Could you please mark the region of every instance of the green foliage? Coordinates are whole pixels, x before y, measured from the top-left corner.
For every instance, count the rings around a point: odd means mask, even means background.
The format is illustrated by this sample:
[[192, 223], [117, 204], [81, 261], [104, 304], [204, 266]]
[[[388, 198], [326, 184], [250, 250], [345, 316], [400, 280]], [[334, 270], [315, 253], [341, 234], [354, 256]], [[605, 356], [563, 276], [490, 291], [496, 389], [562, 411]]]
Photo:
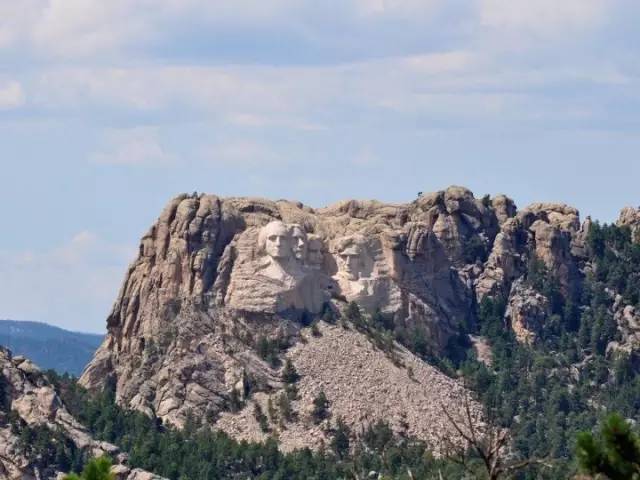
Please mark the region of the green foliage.
[[255, 346], [257, 354], [263, 359], [267, 361], [274, 369], [282, 363], [278, 355], [289, 347], [287, 339], [283, 337], [278, 337], [271, 339], [261, 335], [256, 342]]
[[[191, 479], [196, 480], [242, 479], [251, 478], [262, 480], [324, 480], [365, 478], [372, 471], [378, 472], [385, 478], [408, 480], [412, 478], [437, 479], [439, 471], [451, 478], [462, 478], [461, 470], [455, 465], [434, 458], [427, 453], [426, 446], [420, 442], [387, 437], [382, 426], [378, 426], [371, 432], [364, 432], [361, 439], [350, 439], [350, 431], [339, 421], [331, 443], [331, 449], [314, 453], [306, 448], [286, 454], [279, 452], [274, 438], [262, 443], [236, 442], [220, 431], [215, 431], [192, 415], [188, 416], [181, 431], [138, 412], [126, 411], [115, 405], [113, 393], [108, 390], [94, 397], [88, 396], [72, 379], [59, 377], [52, 373], [52, 380], [57, 384], [65, 403], [73, 406], [71, 413], [90, 429], [95, 438], [113, 443], [129, 454], [129, 463], [134, 468], [142, 468], [173, 480]], [[288, 400], [286, 394], [277, 400], [277, 406], [269, 404], [266, 415], [273, 421], [278, 416], [281, 404]], [[254, 405], [254, 413], [263, 431], [268, 432], [268, 422], [262, 409]], [[81, 464], [67, 469], [77, 471], [83, 469]]]
[[582, 432], [578, 435], [576, 445], [576, 456], [581, 470], [592, 475], [602, 474], [611, 480], [635, 480], [640, 479], [640, 439], [637, 434], [632, 431], [628, 423], [620, 415], [612, 414], [605, 419], [598, 436], [594, 436], [591, 432]]
[[350, 446], [350, 430], [341, 418], [338, 418], [331, 442], [331, 447], [334, 453], [340, 458], [344, 458], [348, 455]]
[[532, 457], [555, 459], [551, 469], [532, 468], [522, 475], [523, 479], [569, 478], [573, 472], [572, 454], [578, 432], [594, 428], [602, 411], [620, 411], [626, 418], [640, 417], [640, 372], [636, 355], [612, 355], [606, 347], [619, 336], [611, 308], [613, 301], [611, 291], [625, 292], [625, 301], [633, 304], [640, 291], [640, 284], [634, 282], [640, 270], [640, 256], [636, 257], [639, 245], [632, 244], [629, 232], [623, 228], [596, 225], [589, 235], [587, 242], [593, 273], [561, 288], [557, 279], [538, 258], [533, 257], [529, 262], [526, 283], [550, 299], [552, 314], [543, 325], [536, 345], [528, 346], [519, 344], [504, 323], [505, 300], [498, 298], [484, 298], [477, 308], [478, 326], [475, 333], [487, 338], [492, 349], [493, 363], [491, 367], [478, 363], [471, 350], [459, 367], [469, 386], [478, 392], [478, 396], [496, 422], [510, 429], [514, 439], [515, 454], [523, 458]]
[[43, 478], [54, 476], [56, 471], [68, 471], [72, 469], [81, 469], [84, 462], [82, 452], [76, 448], [75, 444], [60, 431], [51, 429], [45, 425], [31, 427], [24, 422], [16, 412], [12, 412], [7, 416], [13, 434], [18, 436], [17, 452], [30, 459], [33, 467], [38, 470]]
[[0, 414], [3, 412], [7, 413], [10, 408], [10, 400], [9, 395], [10, 393], [9, 388], [9, 383], [4, 374], [0, 370]]
[[299, 380], [299, 375], [290, 359], [287, 359], [284, 366], [281, 377], [283, 381], [287, 384], [293, 384]]
[[320, 337], [321, 335], [321, 333], [318, 327], [317, 321], [316, 323], [315, 321], [311, 323], [310, 329], [312, 336], [316, 337]]
[[243, 408], [244, 404], [239, 392], [236, 388], [233, 388], [230, 393], [228, 399], [228, 408], [233, 412], [237, 412]]
[[347, 306], [345, 312], [345, 316], [347, 320], [351, 321], [356, 328], [361, 328], [365, 326], [365, 318], [357, 303], [352, 301]]
[[488, 257], [488, 250], [486, 242], [478, 235], [473, 235], [462, 243], [462, 256], [465, 263], [474, 263], [478, 262], [484, 263]]
[[278, 405], [280, 417], [283, 421], [289, 421], [293, 420], [294, 413], [292, 408], [291, 401], [289, 396], [286, 392], [282, 392], [278, 397], [277, 403]]
[[329, 417], [329, 402], [324, 391], [320, 391], [320, 393], [314, 398], [313, 403], [312, 417], [315, 424], [320, 424], [321, 422]]
[[614, 225], [601, 225], [596, 222], [592, 226], [587, 237], [587, 246], [594, 260], [595, 268], [595, 280], [602, 283], [607, 287], [620, 293], [623, 297], [625, 302], [631, 305], [640, 306], [640, 243], [633, 242], [630, 227], [618, 227]]
[[267, 416], [264, 413], [260, 404], [256, 402], [254, 405], [254, 416], [258, 422], [262, 432], [267, 433], [271, 430], [270, 429]]
[[98, 457], [100, 458], [91, 459], [84, 468], [81, 475], [71, 474], [65, 476], [63, 480], [115, 480], [115, 475], [110, 471], [112, 464], [111, 460], [106, 457]]
[[327, 323], [330, 324], [335, 324], [336, 322], [337, 317], [336, 312], [331, 307], [328, 303], [324, 305], [324, 309], [322, 315], [322, 320]]

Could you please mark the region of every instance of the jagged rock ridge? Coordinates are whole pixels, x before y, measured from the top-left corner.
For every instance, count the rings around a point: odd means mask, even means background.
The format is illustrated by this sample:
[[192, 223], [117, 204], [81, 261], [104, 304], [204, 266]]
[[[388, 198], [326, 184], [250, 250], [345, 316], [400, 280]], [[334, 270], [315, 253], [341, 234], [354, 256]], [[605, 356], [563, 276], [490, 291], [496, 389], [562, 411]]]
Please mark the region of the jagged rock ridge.
[[[536, 326], [545, 320], [544, 298], [531, 307], [531, 294], [518, 282], [534, 257], [555, 273], [563, 289], [580, 280], [590, 218], [581, 225], [577, 209], [557, 204], [534, 204], [518, 212], [513, 201], [504, 196], [476, 198], [468, 189], [450, 186], [447, 190], [425, 195], [408, 204], [389, 205], [374, 201], [346, 201], [320, 210], [294, 202], [246, 198], [221, 198], [210, 195], [183, 195], [173, 199], [141, 241], [138, 258], [132, 263], [108, 321], [108, 335], [80, 380], [89, 390], [113, 385], [119, 403], [181, 426], [188, 411], [241, 438], [260, 438], [246, 411], [229, 414], [230, 404], [238, 393], [250, 404], [273, 398], [284, 389], [279, 369], [259, 354], [260, 345], [291, 345], [288, 355], [303, 374], [301, 385], [302, 395], [295, 407], [304, 413], [320, 372], [308, 369], [308, 365], [322, 365], [329, 402], [350, 423], [378, 420], [385, 412], [365, 412], [368, 398], [350, 399], [351, 381], [368, 376], [371, 367], [390, 370], [388, 353], [376, 348], [366, 354], [354, 347], [353, 355], [374, 355], [369, 361], [337, 364], [326, 356], [328, 339], [340, 334], [326, 325], [327, 336], [310, 336], [305, 328], [313, 319], [342, 317], [348, 302], [356, 302], [366, 314], [383, 313], [397, 332], [423, 332], [430, 353], [442, 354], [463, 325], [474, 322], [472, 305], [486, 296], [501, 295], [509, 299], [509, 322], [523, 342], [535, 341]], [[464, 390], [435, 370], [419, 380], [395, 372], [392, 376], [414, 382], [424, 395], [395, 399], [413, 412], [427, 404], [434, 410], [450, 391], [449, 405], [460, 406]], [[280, 436], [290, 448], [322, 442], [323, 435], [302, 418], [301, 422], [281, 427]], [[445, 425], [427, 432], [417, 423], [415, 434], [429, 441], [447, 432]], [[353, 345], [367, 343], [367, 336], [348, 326], [341, 336], [352, 336]], [[422, 361], [397, 345], [391, 350], [403, 350], [404, 366]], [[435, 377], [444, 390], [429, 393]], [[633, 223], [635, 216], [626, 212], [624, 221]], [[408, 382], [399, 390], [410, 391]], [[392, 388], [392, 382], [379, 388]]]

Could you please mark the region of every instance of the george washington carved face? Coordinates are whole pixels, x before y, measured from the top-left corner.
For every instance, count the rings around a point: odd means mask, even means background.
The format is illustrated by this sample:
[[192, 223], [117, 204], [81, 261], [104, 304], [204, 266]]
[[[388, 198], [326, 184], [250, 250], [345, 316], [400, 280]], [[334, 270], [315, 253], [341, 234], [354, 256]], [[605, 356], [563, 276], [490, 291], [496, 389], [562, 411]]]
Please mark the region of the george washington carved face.
[[290, 258], [292, 254], [291, 238], [289, 230], [285, 224], [280, 221], [272, 221], [260, 230], [258, 241], [261, 250], [273, 259], [281, 261]]

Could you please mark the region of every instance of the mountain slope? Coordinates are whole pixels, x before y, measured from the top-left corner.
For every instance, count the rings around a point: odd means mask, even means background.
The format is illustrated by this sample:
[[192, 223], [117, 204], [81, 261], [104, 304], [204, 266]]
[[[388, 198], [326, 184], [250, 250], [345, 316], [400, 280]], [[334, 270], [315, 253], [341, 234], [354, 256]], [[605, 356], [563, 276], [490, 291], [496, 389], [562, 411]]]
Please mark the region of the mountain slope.
[[[372, 333], [358, 327], [376, 316], [388, 331], [379, 335], [376, 356], [385, 358], [385, 350], [402, 349], [393, 338], [417, 347], [421, 355], [444, 352], [468, 318], [473, 296], [465, 278], [455, 272], [465, 264], [465, 243], [474, 241], [481, 249], [497, 233], [500, 221], [493, 206], [487, 207], [466, 189], [453, 188], [406, 205], [387, 205], [376, 202], [345, 202], [319, 211], [297, 203], [246, 198], [223, 199], [212, 196], [181, 196], [172, 201], [142, 240], [139, 257], [131, 266], [120, 295], [107, 321], [109, 334], [81, 378], [82, 385], [94, 390], [115, 384], [117, 402], [181, 426], [189, 413], [212, 421], [239, 402], [250, 403], [258, 394], [281, 395], [285, 390], [281, 368], [288, 349], [305, 340], [312, 346], [323, 339], [305, 335], [304, 328], [313, 322], [334, 323], [338, 319], [363, 345]], [[430, 389], [429, 382], [409, 378], [409, 361], [397, 370], [409, 384], [417, 383], [424, 394], [401, 399], [409, 411], [419, 411], [425, 399], [437, 409], [446, 391], [452, 415], [462, 408], [465, 390], [436, 370], [432, 375], [441, 377], [442, 391]], [[345, 400], [336, 393], [350, 390], [339, 364], [326, 362], [327, 375], [336, 380], [336, 389], [327, 389], [328, 400], [339, 405]], [[431, 428], [417, 428], [417, 434], [424, 440], [451, 432], [433, 423]], [[354, 411], [366, 412], [369, 398], [353, 398]], [[373, 409], [370, 421], [385, 420], [386, 412]], [[496, 210], [509, 212], [509, 202], [504, 198]], [[357, 424], [359, 419], [345, 413], [346, 423]], [[294, 364], [307, 362], [307, 356], [294, 358]], [[442, 242], [432, 230], [442, 235]]]
[[[438, 451], [439, 440], [449, 432], [436, 416], [441, 405], [459, 415], [470, 392], [461, 385], [467, 380], [493, 418], [516, 434], [518, 454], [568, 458], [570, 435], [529, 446], [535, 430], [542, 433], [592, 427], [598, 402], [614, 397], [615, 378], [608, 376], [621, 353], [635, 352], [640, 337], [638, 244], [639, 216], [634, 209], [625, 209], [618, 225], [602, 227], [587, 218], [582, 223], [577, 209], [562, 204], [536, 203], [519, 210], [507, 196], [476, 198], [467, 188], [451, 187], [404, 204], [389, 205], [374, 201], [347, 201], [319, 210], [295, 202], [185, 194], [172, 200], [141, 241], [138, 258], [131, 265], [107, 323], [108, 335], [79, 381], [90, 390], [114, 388], [118, 404], [182, 427], [193, 416], [240, 439], [262, 439], [275, 434], [286, 451], [305, 446], [322, 447], [339, 416], [353, 430], [386, 419], [397, 434], [407, 429]], [[335, 415], [323, 425], [309, 416], [321, 390]], [[479, 422], [481, 406], [473, 400], [471, 406]], [[292, 369], [299, 371], [295, 381], [286, 380]], [[625, 396], [637, 388], [627, 383]], [[635, 359], [624, 364], [633, 371]]]
[[[108, 455], [117, 460], [119, 464], [114, 470], [118, 475], [119, 480], [131, 480], [143, 478], [150, 480], [161, 478], [138, 470], [132, 470], [121, 463], [126, 460], [126, 455], [121, 455], [117, 447], [106, 442], [94, 440], [89, 431], [70, 414], [54, 387], [34, 363], [22, 356], [13, 356], [9, 350], [0, 346], [0, 479], [17, 480], [42, 478], [47, 479], [56, 478], [59, 472], [67, 473], [77, 462], [81, 463], [86, 456]], [[140, 477], [143, 472], [146, 477]]]
[[0, 320], [0, 344], [8, 347], [17, 355], [24, 355], [45, 369], [53, 369], [61, 373], [66, 372], [75, 375], [80, 375], [102, 341], [104, 337], [100, 335], [67, 331], [61, 328], [38, 322], [6, 320]]

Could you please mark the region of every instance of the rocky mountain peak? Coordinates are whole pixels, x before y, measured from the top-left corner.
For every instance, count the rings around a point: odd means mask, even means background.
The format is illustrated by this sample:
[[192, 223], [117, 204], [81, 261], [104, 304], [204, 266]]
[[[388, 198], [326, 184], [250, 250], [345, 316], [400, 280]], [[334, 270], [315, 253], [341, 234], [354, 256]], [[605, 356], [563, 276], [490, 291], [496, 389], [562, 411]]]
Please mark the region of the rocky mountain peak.
[[[230, 407], [239, 397], [244, 404], [273, 401], [285, 387], [280, 377], [281, 362], [288, 357], [299, 370], [308, 372], [297, 407], [302, 411], [309, 407], [319, 373], [304, 365], [322, 366], [327, 396], [346, 421], [356, 425], [364, 418], [374, 421], [384, 416], [384, 410], [367, 411], [367, 399], [351, 398], [358, 379], [369, 379], [369, 368], [390, 369], [398, 361], [403, 371], [421, 360], [391, 339], [361, 354], [355, 345], [372, 343], [349, 317], [350, 305], [357, 305], [362, 315], [384, 319], [388, 334], [409, 341], [419, 335], [423, 354], [441, 355], [464, 326], [474, 322], [472, 305], [484, 297], [526, 292], [511, 285], [525, 274], [530, 260], [537, 258], [556, 273], [563, 286], [579, 275], [579, 249], [584, 236], [577, 210], [566, 205], [538, 203], [519, 211], [512, 200], [503, 195], [478, 199], [466, 188], [455, 186], [419, 197], [409, 204], [348, 200], [318, 210], [293, 201], [246, 198], [223, 198], [212, 195], [181, 195], [170, 201], [143, 239], [108, 320], [108, 335], [80, 380], [89, 390], [114, 385], [118, 402], [180, 426], [190, 411], [241, 438], [256, 438], [255, 429], [244, 412]], [[465, 391], [435, 369], [420, 380], [394, 371], [393, 377], [406, 378], [398, 386], [395, 378], [376, 386], [387, 391], [422, 391], [400, 401], [406, 410], [419, 412], [423, 402], [432, 403], [430, 417], [444, 397], [457, 406]], [[331, 346], [319, 347], [330, 338], [349, 337], [357, 362], [333, 363]], [[423, 428], [416, 414], [416, 435], [432, 441], [435, 434], [447, 434], [446, 427]], [[292, 447], [307, 444], [282, 431], [278, 435]], [[310, 431], [311, 426], [303, 420], [286, 431]], [[340, 318], [347, 330], [330, 326]], [[441, 392], [429, 387], [435, 384], [443, 385]], [[514, 324], [528, 325], [525, 317]], [[310, 323], [320, 335], [310, 333]], [[321, 433], [310, 437], [322, 441]]]

